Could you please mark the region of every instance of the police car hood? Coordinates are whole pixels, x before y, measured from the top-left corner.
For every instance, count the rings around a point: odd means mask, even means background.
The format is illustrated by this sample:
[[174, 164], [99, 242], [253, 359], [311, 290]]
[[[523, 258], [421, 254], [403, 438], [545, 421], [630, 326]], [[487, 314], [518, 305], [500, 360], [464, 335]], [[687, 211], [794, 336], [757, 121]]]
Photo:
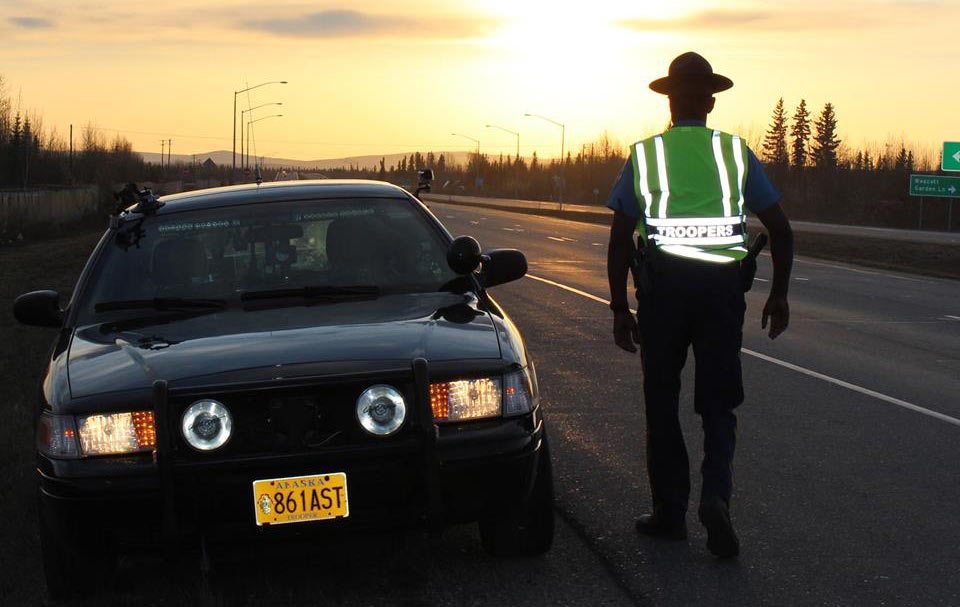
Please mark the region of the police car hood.
[[437, 293], [388, 295], [372, 300], [278, 307], [253, 311], [236, 308], [185, 318], [171, 318], [170, 314], [78, 327], [71, 342], [69, 358], [70, 395], [75, 398], [111, 392], [148, 388], [156, 378], [166, 380], [172, 384], [197, 384], [196, 377], [218, 383], [226, 377], [233, 379], [261, 378], [268, 368], [270, 377], [292, 377], [311, 374], [311, 363], [391, 361], [406, 363], [419, 356], [431, 361], [501, 358], [496, 328], [488, 312], [480, 309], [474, 294]]

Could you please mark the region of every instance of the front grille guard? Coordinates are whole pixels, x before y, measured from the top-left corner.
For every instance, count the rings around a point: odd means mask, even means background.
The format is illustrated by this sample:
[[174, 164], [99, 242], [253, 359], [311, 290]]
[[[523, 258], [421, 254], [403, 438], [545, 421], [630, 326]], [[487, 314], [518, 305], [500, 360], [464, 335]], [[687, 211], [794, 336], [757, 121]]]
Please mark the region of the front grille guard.
[[[175, 558], [179, 532], [176, 503], [177, 472], [175, 464], [174, 447], [176, 439], [177, 425], [170, 410], [170, 389], [166, 380], [159, 379], [153, 382], [153, 404], [156, 429], [156, 458], [160, 480], [162, 513], [161, 522], [166, 555]], [[421, 445], [420, 470], [426, 490], [422, 509], [424, 522], [432, 532], [440, 528], [443, 516], [440, 481], [440, 462], [437, 449], [439, 429], [434, 421], [429, 392], [430, 383], [428, 361], [423, 358], [416, 358], [411, 363], [411, 370], [414, 382], [418, 426], [417, 431]]]

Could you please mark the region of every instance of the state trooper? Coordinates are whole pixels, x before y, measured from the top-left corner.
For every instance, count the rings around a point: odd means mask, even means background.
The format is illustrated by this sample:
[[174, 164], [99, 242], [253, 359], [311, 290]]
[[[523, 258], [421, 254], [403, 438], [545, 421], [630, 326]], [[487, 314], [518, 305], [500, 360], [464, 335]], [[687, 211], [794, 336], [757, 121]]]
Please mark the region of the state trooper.
[[[641, 351], [646, 421], [647, 470], [652, 493], [652, 511], [636, 520], [637, 532], [678, 541], [687, 538], [686, 515], [690, 491], [689, 462], [679, 419], [680, 376], [691, 344], [696, 361], [694, 403], [705, 433], [699, 518], [708, 531], [707, 549], [719, 557], [737, 557], [740, 547], [729, 513], [737, 419], [733, 410], [744, 400], [740, 358], [746, 292], [752, 283], [758, 246], [747, 249], [746, 210], [756, 214], [769, 234], [773, 267], [771, 290], [763, 310], [761, 324], [772, 340], [787, 328], [789, 317], [787, 294], [793, 255], [792, 230], [779, 204], [781, 195], [771, 184], [758, 160], [741, 137], [708, 128], [705, 121], [715, 104], [714, 94], [732, 88], [733, 81], [716, 73], [705, 58], [689, 51], [671, 62], [667, 76], [650, 82], [651, 90], [669, 97], [672, 125], [667, 131], [635, 143], [607, 204], [614, 212], [608, 252], [608, 273], [616, 345], [629, 352]], [[626, 281], [631, 270], [636, 288], [637, 312], [636, 320], [628, 308]]]

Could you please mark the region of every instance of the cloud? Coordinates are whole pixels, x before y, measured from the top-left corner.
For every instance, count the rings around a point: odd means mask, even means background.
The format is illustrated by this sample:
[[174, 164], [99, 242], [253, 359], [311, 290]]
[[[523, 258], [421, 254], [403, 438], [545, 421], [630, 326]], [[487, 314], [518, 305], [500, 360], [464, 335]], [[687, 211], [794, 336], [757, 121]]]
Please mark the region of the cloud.
[[443, 18], [417, 19], [392, 15], [375, 14], [343, 9], [331, 9], [289, 17], [248, 20], [241, 23], [241, 27], [281, 36], [320, 38], [355, 37], [386, 35], [402, 37], [456, 38], [486, 34], [498, 24], [491, 19], [461, 18]]
[[54, 23], [48, 19], [31, 17], [10, 17], [8, 22], [18, 27], [26, 29], [45, 29], [54, 27]]
[[376, 33], [381, 31], [400, 28], [403, 24], [403, 20], [397, 17], [373, 15], [351, 10], [326, 10], [288, 18], [273, 18], [244, 22], [245, 27], [276, 34], [312, 37], [330, 37], [353, 36]]
[[[843, 27], [850, 23], [850, 15], [842, 11], [826, 11], [819, 9], [810, 10], [775, 11], [771, 10], [711, 10], [671, 19], [632, 19], [619, 21], [616, 25], [626, 29], [648, 32], [696, 30], [700, 32], [739, 30], [745, 33], [768, 31], [795, 31]], [[873, 19], [861, 14], [856, 18], [861, 27]]]

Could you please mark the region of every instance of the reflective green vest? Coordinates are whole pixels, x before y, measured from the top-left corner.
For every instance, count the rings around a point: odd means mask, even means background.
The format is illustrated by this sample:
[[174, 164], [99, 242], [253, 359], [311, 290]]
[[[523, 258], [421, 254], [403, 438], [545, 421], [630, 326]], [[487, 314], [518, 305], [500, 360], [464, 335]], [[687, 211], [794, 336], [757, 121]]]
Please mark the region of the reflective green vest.
[[641, 208], [636, 231], [660, 250], [673, 255], [718, 263], [727, 263], [742, 259], [747, 253], [746, 217], [744, 213], [744, 193], [747, 175], [747, 146], [740, 137], [703, 127], [686, 126], [672, 128], [663, 133], [634, 144], [631, 153], [634, 175], [634, 189]]

